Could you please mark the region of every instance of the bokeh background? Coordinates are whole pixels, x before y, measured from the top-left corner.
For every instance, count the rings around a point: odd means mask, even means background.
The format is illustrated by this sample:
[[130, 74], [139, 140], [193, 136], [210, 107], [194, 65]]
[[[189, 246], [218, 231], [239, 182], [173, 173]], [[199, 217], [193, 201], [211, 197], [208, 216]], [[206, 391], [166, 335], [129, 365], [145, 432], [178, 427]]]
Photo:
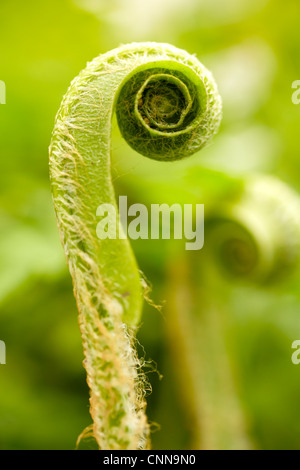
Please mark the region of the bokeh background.
[[[0, 78], [7, 86], [6, 105], [0, 105], [0, 337], [7, 346], [7, 365], [0, 365], [0, 449], [74, 449], [77, 437], [91, 422], [81, 343], [71, 282], [60, 243], [52, 205], [48, 172], [48, 148], [56, 112], [70, 82], [92, 58], [122, 44], [135, 41], [167, 42], [195, 54], [213, 72], [223, 99], [224, 117], [220, 131], [210, 146], [188, 160], [170, 165], [147, 161], [133, 152], [121, 139], [114, 122], [113, 173], [117, 190], [140, 202], [153, 194], [154, 201], [165, 182], [169, 201], [175, 200], [180, 175], [188, 175], [181, 185], [184, 199], [184, 181], [199, 186], [199, 203], [216, 203], [236, 180], [257, 173], [275, 175], [300, 194], [299, 122], [300, 108], [292, 103], [292, 81], [300, 79], [299, 60], [299, 6], [297, 0], [240, 0], [73, 0], [15, 1], [0, 0]], [[229, 318], [228, 353], [234, 372], [236, 388], [251, 445], [263, 449], [300, 449], [300, 367], [291, 363], [291, 343], [300, 337], [300, 274], [296, 273], [275, 288], [228, 281], [226, 296], [219, 289], [212, 291]], [[148, 414], [153, 426], [152, 442], [155, 449], [187, 449], [195, 445], [195, 427], [180, 380], [180, 362], [172, 344], [171, 317], [167, 314], [166, 298], [171, 297], [166, 265], [171, 256], [166, 245], [143, 240], [133, 244], [140, 267], [153, 287], [153, 302], [164, 306], [159, 310], [146, 303], [138, 336], [152, 390], [148, 397]]]

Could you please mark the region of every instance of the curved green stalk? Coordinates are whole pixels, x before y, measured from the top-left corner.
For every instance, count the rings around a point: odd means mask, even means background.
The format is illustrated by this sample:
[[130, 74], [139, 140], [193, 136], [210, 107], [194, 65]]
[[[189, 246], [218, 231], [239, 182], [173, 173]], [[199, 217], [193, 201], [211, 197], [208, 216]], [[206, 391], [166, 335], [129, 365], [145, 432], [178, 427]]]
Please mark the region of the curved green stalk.
[[91, 413], [94, 423], [94, 435], [101, 449], [134, 449], [147, 447], [148, 429], [143, 391], [140, 383], [139, 365], [131, 340], [140, 318], [142, 305], [142, 293], [139, 273], [130, 245], [121, 230], [116, 239], [98, 239], [96, 234], [97, 218], [97, 207], [105, 202], [117, 209], [110, 171], [111, 126], [112, 115], [115, 108], [121, 133], [130, 145], [141, 154], [160, 160], [174, 160], [190, 155], [203, 147], [217, 130], [221, 116], [221, 102], [215, 84], [210, 74], [193, 56], [166, 44], [142, 43], [123, 46], [93, 60], [72, 83], [64, 98], [56, 118], [50, 150], [50, 168], [53, 196], [59, 229], [73, 281], [79, 314], [79, 323], [83, 341], [85, 357], [84, 363], [91, 395]]

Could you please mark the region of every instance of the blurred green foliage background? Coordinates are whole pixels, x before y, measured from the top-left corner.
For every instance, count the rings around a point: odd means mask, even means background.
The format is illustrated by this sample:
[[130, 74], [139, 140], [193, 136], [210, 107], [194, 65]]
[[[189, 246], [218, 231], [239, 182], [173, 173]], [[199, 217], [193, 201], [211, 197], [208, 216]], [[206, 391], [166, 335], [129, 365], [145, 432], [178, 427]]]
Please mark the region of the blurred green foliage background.
[[[175, 202], [179, 179], [184, 194], [185, 184], [193, 184], [197, 167], [200, 202], [208, 206], [230, 188], [235, 180], [256, 172], [274, 174], [300, 192], [299, 126], [300, 108], [291, 102], [292, 82], [300, 78], [299, 61], [299, 1], [242, 0], [125, 0], [28, 0], [0, 1], [0, 78], [7, 86], [6, 104], [0, 106], [0, 339], [6, 342], [8, 364], [0, 366], [0, 449], [74, 449], [78, 435], [91, 423], [81, 343], [71, 282], [60, 243], [52, 205], [48, 172], [48, 149], [55, 115], [70, 82], [92, 58], [122, 44], [134, 41], [168, 42], [195, 55], [213, 72], [223, 99], [224, 117], [220, 131], [213, 144], [188, 160], [170, 165], [157, 163], [136, 155], [121, 139], [114, 123], [113, 157], [114, 177], [119, 191], [137, 201], [147, 181], [156, 203], [157, 191], [166, 184], [165, 195]], [[291, 363], [291, 343], [300, 337], [300, 277], [297, 273], [278, 287], [272, 289], [229, 282], [225, 308], [230, 316], [230, 356], [235, 368], [239, 394], [248, 425], [248, 430], [255, 447], [273, 449], [300, 449], [300, 367]], [[177, 382], [177, 373], [168, 339], [168, 317], [147, 304], [138, 337], [144, 348], [146, 361], [155, 360], [159, 373], [148, 373], [153, 390], [148, 399], [148, 414], [151, 421], [160, 424], [153, 434], [153, 447], [164, 449], [190, 448], [192, 431]], [[139, 265], [153, 286], [153, 300], [159, 304], [164, 301], [166, 247], [145, 240], [134, 243]]]

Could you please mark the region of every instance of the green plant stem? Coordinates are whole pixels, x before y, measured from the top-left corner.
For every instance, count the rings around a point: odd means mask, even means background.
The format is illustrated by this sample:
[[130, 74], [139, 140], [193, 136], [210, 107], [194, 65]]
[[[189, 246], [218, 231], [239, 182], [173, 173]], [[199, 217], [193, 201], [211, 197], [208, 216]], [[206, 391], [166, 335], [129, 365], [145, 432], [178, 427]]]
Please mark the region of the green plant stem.
[[244, 415], [236, 390], [234, 375], [226, 341], [230, 314], [227, 310], [230, 294], [235, 283], [254, 283], [266, 287], [280, 281], [298, 265], [300, 250], [300, 204], [298, 195], [285, 185], [273, 177], [255, 176], [247, 179], [231, 202], [222, 201], [205, 221], [205, 246], [201, 253], [191, 255], [187, 254], [171, 265], [167, 277], [169, 281], [167, 300], [169, 315], [168, 327], [170, 342], [175, 357], [175, 366], [182, 386], [181, 390], [189, 411], [189, 419], [192, 423], [194, 445], [202, 449], [246, 449], [251, 447]]
[[168, 313], [167, 332], [176, 374], [178, 378], [180, 393], [185, 406], [187, 426], [190, 430], [191, 438], [191, 449], [212, 450], [247, 449], [252, 447], [247, 433], [246, 421], [237, 392], [232, 366], [230, 362], [226, 342], [226, 333], [227, 329], [224, 308], [215, 278], [209, 275], [209, 267], [206, 263], [202, 265], [205, 275], [201, 277], [187, 255], [178, 262], [171, 265], [168, 275], [167, 307]]
[[122, 135], [135, 150], [144, 155], [161, 160], [174, 160], [185, 157], [201, 149], [218, 129], [221, 116], [221, 103], [215, 84], [210, 74], [195, 57], [166, 44], [142, 43], [123, 46], [93, 60], [71, 84], [57, 115], [50, 148], [50, 169], [53, 198], [61, 237], [73, 282], [79, 313], [79, 324], [83, 341], [85, 358], [84, 363], [91, 395], [90, 401], [94, 435], [101, 449], [141, 449], [147, 447], [149, 429], [145, 413], [145, 402], [139, 362], [132, 344], [136, 327], [140, 320], [143, 296], [138, 268], [129, 243], [120, 229], [117, 239], [99, 240], [96, 235], [97, 207], [104, 203], [112, 205], [117, 209], [110, 171], [111, 124], [112, 115], [115, 110]]

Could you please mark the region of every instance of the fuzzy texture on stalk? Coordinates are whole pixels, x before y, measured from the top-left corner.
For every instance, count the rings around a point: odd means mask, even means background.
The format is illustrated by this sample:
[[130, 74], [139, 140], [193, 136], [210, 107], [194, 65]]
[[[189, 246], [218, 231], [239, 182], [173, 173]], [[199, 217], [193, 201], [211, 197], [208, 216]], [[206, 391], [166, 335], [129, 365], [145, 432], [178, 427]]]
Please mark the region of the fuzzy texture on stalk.
[[186, 157], [201, 149], [218, 129], [221, 116], [221, 102], [212, 76], [195, 57], [169, 45], [152, 43], [133, 43], [94, 58], [72, 83], [63, 100], [57, 115], [50, 148], [50, 169], [53, 198], [61, 237], [73, 282], [79, 313], [79, 322], [85, 354], [84, 364], [91, 396], [90, 401], [94, 435], [101, 449], [142, 449], [147, 447], [149, 429], [145, 413], [144, 381], [140, 364], [133, 345], [135, 329], [140, 320], [143, 296], [140, 275], [129, 243], [120, 230], [116, 239], [98, 239], [96, 233], [98, 205], [107, 203], [117, 208], [111, 176], [110, 160], [112, 115], [115, 110], [122, 135], [136, 151], [151, 158], [170, 161]]

